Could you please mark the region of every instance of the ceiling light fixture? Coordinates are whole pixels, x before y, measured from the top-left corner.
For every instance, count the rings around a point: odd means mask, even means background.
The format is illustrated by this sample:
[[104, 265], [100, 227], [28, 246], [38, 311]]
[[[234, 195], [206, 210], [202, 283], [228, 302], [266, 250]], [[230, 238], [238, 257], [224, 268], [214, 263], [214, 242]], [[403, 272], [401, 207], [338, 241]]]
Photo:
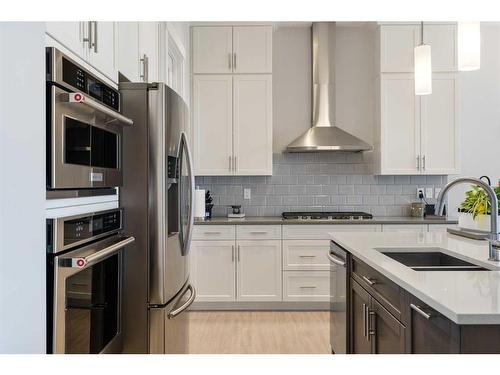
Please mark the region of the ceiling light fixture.
[[480, 22], [458, 22], [458, 71], [471, 71], [480, 69], [480, 46], [481, 42], [480, 29]]
[[431, 52], [431, 46], [424, 44], [424, 26], [422, 21], [421, 23], [421, 44], [414, 48], [414, 63], [415, 65], [414, 70], [415, 92], [416, 95], [427, 95], [432, 94], [432, 75]]

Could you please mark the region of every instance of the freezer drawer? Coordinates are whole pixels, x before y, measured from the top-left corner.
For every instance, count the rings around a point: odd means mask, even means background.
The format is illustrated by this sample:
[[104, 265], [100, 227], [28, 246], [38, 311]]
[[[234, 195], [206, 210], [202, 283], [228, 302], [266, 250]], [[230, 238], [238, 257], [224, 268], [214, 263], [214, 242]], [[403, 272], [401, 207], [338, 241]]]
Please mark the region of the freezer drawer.
[[188, 349], [189, 325], [187, 308], [191, 305], [195, 298], [196, 294], [195, 289], [188, 283], [174, 300], [165, 306], [156, 308], [150, 308], [149, 312], [150, 330], [150, 341], [149, 354], [188, 354]]

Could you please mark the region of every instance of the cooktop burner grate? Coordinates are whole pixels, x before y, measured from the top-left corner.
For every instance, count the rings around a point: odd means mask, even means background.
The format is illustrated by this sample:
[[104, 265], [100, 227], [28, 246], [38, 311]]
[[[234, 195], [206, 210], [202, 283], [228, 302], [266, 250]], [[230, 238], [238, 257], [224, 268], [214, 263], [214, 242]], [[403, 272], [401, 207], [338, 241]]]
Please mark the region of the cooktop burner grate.
[[344, 212], [341, 211], [337, 212], [282, 212], [282, 218], [286, 220], [346, 220], [357, 219], [361, 220], [366, 219], [372, 219], [374, 215], [364, 212]]

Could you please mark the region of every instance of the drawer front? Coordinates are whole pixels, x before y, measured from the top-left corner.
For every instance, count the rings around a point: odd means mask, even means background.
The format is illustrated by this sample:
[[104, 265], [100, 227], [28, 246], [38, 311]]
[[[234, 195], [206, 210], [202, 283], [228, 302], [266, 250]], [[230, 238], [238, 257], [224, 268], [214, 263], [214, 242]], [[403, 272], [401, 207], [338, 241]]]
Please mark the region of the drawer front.
[[428, 230], [428, 225], [426, 224], [384, 224], [382, 227], [382, 231], [385, 232], [416, 232], [418, 233], [423, 232], [427, 232]]
[[192, 240], [235, 240], [235, 225], [195, 225], [194, 227]]
[[330, 301], [330, 271], [283, 271], [283, 300], [288, 301]]
[[377, 271], [357, 259], [353, 257], [352, 260], [352, 274], [356, 281], [374, 297], [399, 320], [404, 322], [405, 316], [405, 293], [403, 289]]
[[381, 232], [381, 225], [373, 224], [341, 224], [331, 225], [327, 224], [323, 225], [306, 224], [302, 225], [283, 225], [283, 239], [330, 239], [329, 232]]
[[329, 270], [330, 265], [327, 256], [329, 250], [330, 242], [329, 240], [283, 240], [283, 270]]
[[281, 225], [237, 225], [236, 228], [236, 236], [238, 240], [249, 240], [260, 239], [264, 240], [273, 239], [281, 239]]

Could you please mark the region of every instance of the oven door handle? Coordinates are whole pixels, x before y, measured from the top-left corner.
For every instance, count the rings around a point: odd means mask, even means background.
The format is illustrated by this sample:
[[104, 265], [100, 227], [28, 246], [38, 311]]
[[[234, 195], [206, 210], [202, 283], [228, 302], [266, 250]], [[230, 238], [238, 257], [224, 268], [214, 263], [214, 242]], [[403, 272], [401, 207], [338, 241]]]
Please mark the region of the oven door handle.
[[[175, 308], [177, 304], [177, 302], [174, 306], [174, 309], [170, 311], [167, 316], [169, 320], [174, 318], [188, 308], [194, 301], [196, 297], [196, 291], [194, 287], [190, 283], [186, 289], [186, 293], [189, 289], [191, 293], [191, 294], [188, 300], [181, 306], [177, 308]], [[184, 292], [179, 299], [180, 300], [185, 294]]]
[[99, 251], [86, 257], [80, 257], [70, 258], [71, 262], [67, 266], [69, 267], [82, 269], [91, 266], [108, 257], [116, 253], [126, 246], [135, 241], [135, 239], [133, 236], [126, 237], [118, 242], [106, 247]]
[[134, 121], [113, 110], [103, 105], [84, 94], [79, 92], [74, 93], [69, 93], [61, 94], [61, 102], [71, 103], [76, 104], [82, 104], [87, 106], [105, 115], [112, 119], [107, 122], [108, 124], [116, 121], [124, 125], [129, 126], [134, 125]]
[[328, 254], [327, 252], [327, 256], [330, 261], [331, 262], [340, 266], [345, 267], [346, 267], [346, 263], [345, 260], [341, 259], [340, 257], [336, 256], [329, 252]]

